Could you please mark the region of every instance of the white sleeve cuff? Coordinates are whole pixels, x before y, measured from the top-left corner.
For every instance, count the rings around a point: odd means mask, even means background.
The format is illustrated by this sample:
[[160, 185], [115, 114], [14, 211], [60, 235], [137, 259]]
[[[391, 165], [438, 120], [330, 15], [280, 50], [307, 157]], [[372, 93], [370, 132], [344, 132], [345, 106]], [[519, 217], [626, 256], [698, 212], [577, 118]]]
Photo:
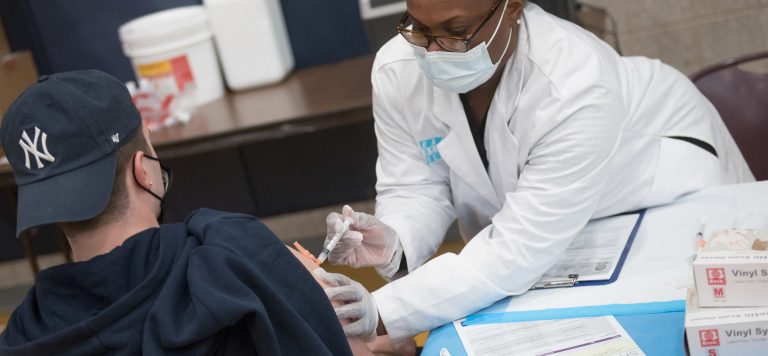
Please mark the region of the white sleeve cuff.
[[399, 237], [396, 237], [396, 249], [389, 263], [385, 265], [376, 266], [375, 269], [380, 276], [389, 282], [395, 279], [395, 275], [398, 271], [403, 257], [403, 250], [402, 245], [400, 242]]

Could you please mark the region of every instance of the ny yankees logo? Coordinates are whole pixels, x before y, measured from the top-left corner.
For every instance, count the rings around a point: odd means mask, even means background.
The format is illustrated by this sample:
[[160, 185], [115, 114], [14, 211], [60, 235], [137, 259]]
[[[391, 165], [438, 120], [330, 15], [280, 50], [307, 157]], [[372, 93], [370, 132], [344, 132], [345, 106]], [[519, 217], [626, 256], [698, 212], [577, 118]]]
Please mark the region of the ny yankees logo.
[[[35, 127], [34, 140], [31, 140], [25, 130], [22, 133], [22, 137], [19, 142], [25, 153], [25, 164], [27, 169], [31, 169], [30, 164], [30, 159], [29, 155], [32, 154], [35, 158], [37, 164], [37, 168], [40, 169], [44, 168], [41, 158], [50, 162], [54, 162], [55, 158], [48, 152], [47, 145], [47, 134], [43, 132], [37, 127]], [[37, 147], [41, 132], [42, 134], [42, 148], [43, 152], [38, 151]]]

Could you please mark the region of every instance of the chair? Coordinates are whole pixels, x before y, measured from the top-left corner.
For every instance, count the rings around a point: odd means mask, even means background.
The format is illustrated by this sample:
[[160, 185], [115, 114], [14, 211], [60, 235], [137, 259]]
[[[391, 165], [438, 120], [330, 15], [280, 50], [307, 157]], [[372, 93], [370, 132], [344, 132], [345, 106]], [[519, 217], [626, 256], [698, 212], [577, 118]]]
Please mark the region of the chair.
[[[21, 233], [18, 238], [23, 247], [25, 256], [29, 263], [34, 278], [36, 279], [40, 268], [38, 261], [38, 256], [34, 246], [33, 239], [42, 234], [39, 228], [32, 228]], [[73, 262], [72, 250], [71, 249], [67, 239], [63, 232], [57, 228], [53, 229], [53, 233], [59, 248], [64, 257], [66, 262]], [[17, 205], [18, 193], [17, 187], [15, 186], [11, 189], [10, 202], [14, 208], [14, 213]]]
[[[754, 54], [727, 60], [719, 64], [706, 68], [692, 75], [691, 79], [698, 88], [715, 106], [741, 151], [757, 180], [768, 180], [768, 51]], [[766, 70], [761, 73], [753, 72], [746, 68], [757, 68], [761, 63]]]
[[[37, 80], [37, 74], [31, 54], [27, 52], [18, 52], [0, 56], [0, 91], [5, 91], [0, 97], [0, 120], [2, 120], [3, 112], [22, 91]], [[41, 233], [38, 229], [29, 229], [18, 237], [22, 245], [34, 276], [36, 277], [40, 269], [35, 248], [32, 240]], [[67, 239], [62, 232], [55, 228], [56, 241], [63, 253], [66, 261], [72, 262], [71, 251]], [[0, 199], [7, 200], [0, 203], [9, 205], [14, 217], [18, 192], [14, 185], [8, 195], [4, 190], [0, 195]], [[0, 166], [7, 167], [7, 162], [0, 162]], [[0, 146], [0, 157], [4, 158], [4, 154]], [[7, 183], [0, 183], [0, 188], [5, 188]]]

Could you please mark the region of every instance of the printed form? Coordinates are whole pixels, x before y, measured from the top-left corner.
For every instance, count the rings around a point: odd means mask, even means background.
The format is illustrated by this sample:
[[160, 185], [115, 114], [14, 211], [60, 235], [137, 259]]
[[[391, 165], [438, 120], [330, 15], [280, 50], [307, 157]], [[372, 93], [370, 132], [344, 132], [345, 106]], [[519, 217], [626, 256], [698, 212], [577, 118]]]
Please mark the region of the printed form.
[[639, 217], [639, 214], [630, 214], [596, 220], [588, 223], [582, 231], [578, 233], [563, 255], [559, 258], [555, 265], [546, 272], [538, 283], [562, 279], [572, 274], [578, 274], [578, 281], [592, 281], [609, 280], [616, 269], [623, 251], [631, 235], [633, 229]]
[[565, 356], [641, 356], [645, 355], [612, 315], [603, 317], [525, 322], [487, 324], [464, 326], [461, 320], [453, 322], [462, 343], [469, 356], [505, 356], [512, 355], [533, 356], [546, 355]]

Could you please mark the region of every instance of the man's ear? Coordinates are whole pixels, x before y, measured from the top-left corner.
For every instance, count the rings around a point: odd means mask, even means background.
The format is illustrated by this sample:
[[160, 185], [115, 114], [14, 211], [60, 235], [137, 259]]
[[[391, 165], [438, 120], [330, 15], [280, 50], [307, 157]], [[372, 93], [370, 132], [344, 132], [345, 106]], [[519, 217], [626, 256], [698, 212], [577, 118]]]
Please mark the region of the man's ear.
[[134, 154], [133, 161], [133, 165], [132, 169], [135, 181], [145, 189], [150, 189], [152, 183], [148, 174], [143, 164], [144, 160], [142, 159], [144, 156], [144, 152], [138, 151]]

